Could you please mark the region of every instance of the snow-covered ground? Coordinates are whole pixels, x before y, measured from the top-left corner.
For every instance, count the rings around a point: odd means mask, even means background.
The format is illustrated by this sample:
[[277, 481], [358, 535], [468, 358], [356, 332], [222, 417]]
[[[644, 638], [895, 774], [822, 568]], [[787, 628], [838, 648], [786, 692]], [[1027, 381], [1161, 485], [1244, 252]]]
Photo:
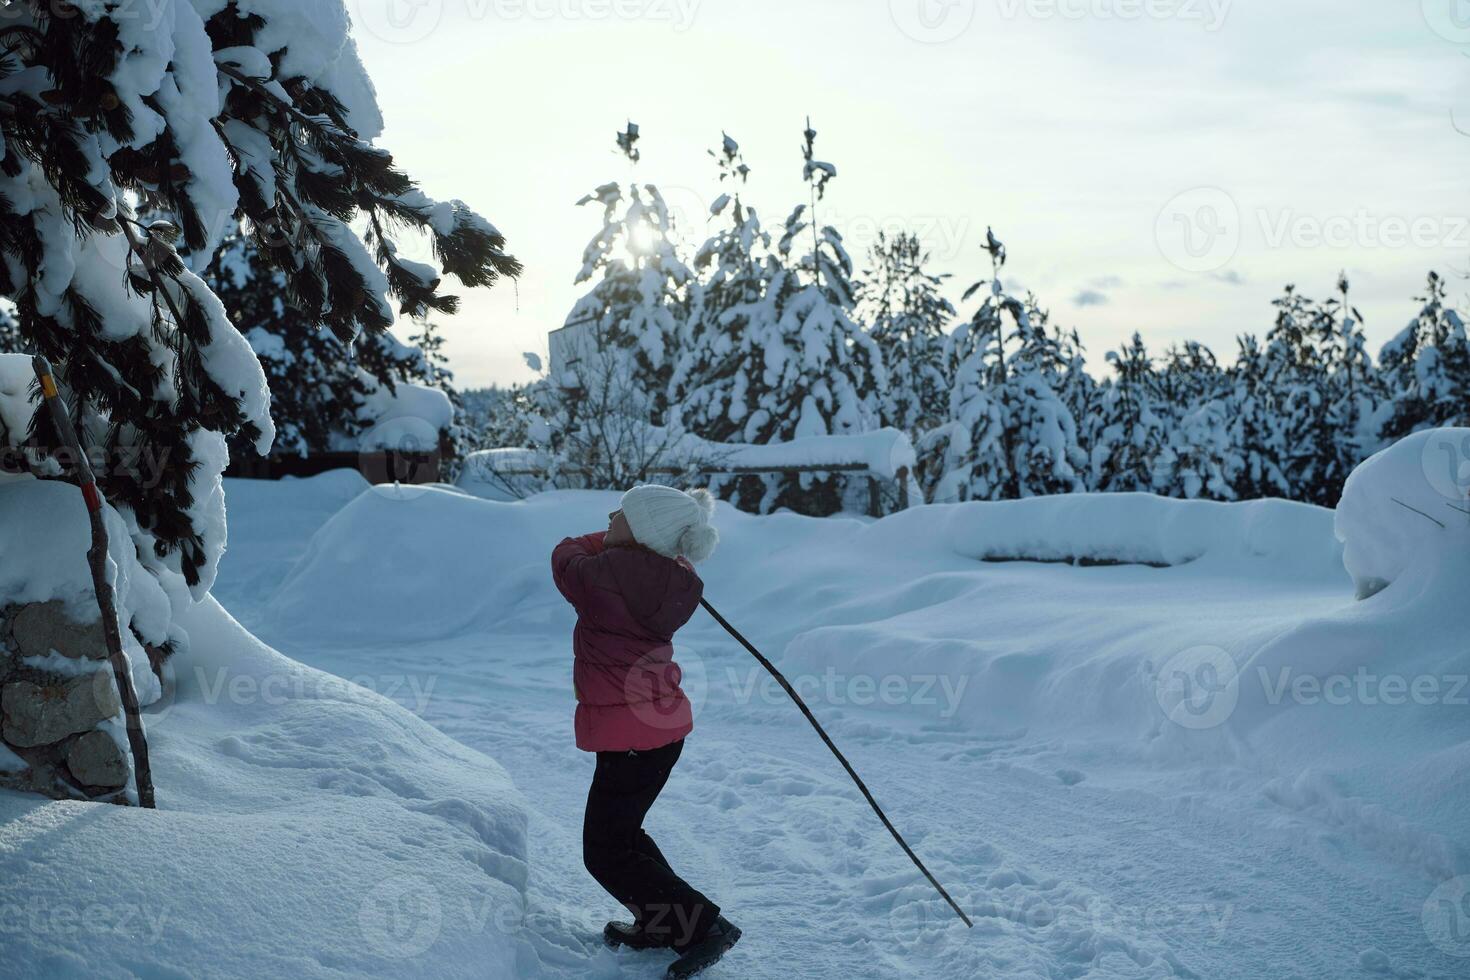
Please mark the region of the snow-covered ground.
[[[1359, 602], [1328, 511], [1279, 502], [1225, 505], [1115, 496], [921, 508], [882, 520], [743, 515], [721, 505], [722, 548], [702, 569], [709, 599], [787, 671], [921, 855], [977, 922], [968, 932], [903, 857], [785, 695], [702, 613], [677, 638], [697, 728], [649, 827], [681, 872], [723, 904], [746, 937], [710, 977], [1463, 977], [1470, 974], [1470, 712], [1466, 530], [1359, 503], [1338, 515], [1358, 576], [1392, 583]], [[505, 504], [437, 488], [370, 489], [353, 473], [302, 481], [229, 483], [230, 542], [214, 595], [186, 621], [194, 649], [178, 667], [180, 694], [151, 721], [160, 813], [0, 794], [0, 973], [659, 978], [668, 956], [601, 948], [600, 926], [618, 911], [580, 867], [580, 816], [593, 761], [571, 745], [570, 612], [550, 584], [546, 556], [559, 537], [603, 526], [614, 494], [560, 492]], [[1359, 481], [1362, 494], [1403, 490], [1381, 475]], [[107, 908], [77, 927], [82, 896]], [[1410, 552], [1384, 544], [1412, 532]]]

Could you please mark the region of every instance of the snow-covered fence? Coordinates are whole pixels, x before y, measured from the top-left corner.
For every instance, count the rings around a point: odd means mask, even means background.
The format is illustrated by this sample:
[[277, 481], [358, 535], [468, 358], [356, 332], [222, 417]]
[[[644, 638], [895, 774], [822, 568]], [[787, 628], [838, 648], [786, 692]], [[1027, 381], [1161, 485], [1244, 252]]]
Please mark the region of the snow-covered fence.
[[[851, 436], [815, 436], [769, 445], [719, 444], [684, 437], [666, 457], [641, 468], [639, 479], [650, 482], [707, 482], [714, 491], [747, 510], [765, 511], [781, 505], [774, 488], [792, 480], [806, 487], [825, 480], [831, 484], [825, 513], [860, 512], [878, 516], [903, 510], [923, 500], [914, 477], [915, 453], [908, 436], [896, 429], [885, 429]], [[519, 498], [550, 488], [622, 489], [588, 486], [586, 470], [562, 465], [551, 454], [531, 448], [501, 448], [475, 452], [467, 458], [458, 486], [479, 495], [500, 498]]]

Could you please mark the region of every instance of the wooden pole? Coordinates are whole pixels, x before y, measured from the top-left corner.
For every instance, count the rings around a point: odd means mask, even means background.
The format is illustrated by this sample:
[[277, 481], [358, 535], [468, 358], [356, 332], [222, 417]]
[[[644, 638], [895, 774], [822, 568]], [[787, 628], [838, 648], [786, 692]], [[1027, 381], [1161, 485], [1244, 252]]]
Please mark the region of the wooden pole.
[[134, 778], [140, 806], [153, 809], [155, 804], [147, 746], [137, 697], [132, 682], [129, 662], [123, 652], [113, 588], [107, 576], [108, 536], [102, 512], [102, 499], [90, 466], [64, 401], [60, 397], [51, 367], [46, 358], [38, 355], [33, 358], [33, 364], [47, 408], [59, 436], [75, 460], [74, 464], [90, 519], [92, 540], [88, 560], [102, 623], [109, 658], [125, 715], [127, 735], [133, 762]]
[[892, 823], [852, 765], [836, 745], [795, 689], [777, 667], [737, 630], [705, 599], [700, 598], [700, 605], [771, 674], [796, 705], [843, 767], [883, 825], [911, 861], [949, 905], [968, 928], [973, 928], [973, 922], [956, 901], [929, 870]]

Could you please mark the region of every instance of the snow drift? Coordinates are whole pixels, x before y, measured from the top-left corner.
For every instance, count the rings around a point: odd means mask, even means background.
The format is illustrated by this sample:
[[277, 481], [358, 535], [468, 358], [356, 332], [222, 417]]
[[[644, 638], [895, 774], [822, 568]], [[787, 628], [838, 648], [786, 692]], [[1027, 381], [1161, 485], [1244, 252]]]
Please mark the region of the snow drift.
[[[1329, 511], [1274, 499], [1230, 504], [1120, 493], [919, 507], [881, 520], [749, 515], [720, 504], [721, 548], [701, 569], [711, 600], [752, 635], [817, 702], [832, 697], [826, 679], [929, 678], [928, 696], [889, 705], [870, 697], [888, 726], [918, 724], [971, 733], [1055, 739], [1059, 756], [1107, 751], [1153, 771], [1246, 769], [1280, 776], [1263, 798], [1289, 814], [1311, 813], [1346, 834], [1440, 876], [1464, 868], [1470, 779], [1470, 718], [1457, 705], [1456, 678], [1470, 673], [1457, 569], [1470, 549], [1443, 548], [1431, 571], [1358, 603]], [[546, 579], [546, 556], [559, 537], [603, 526], [617, 499], [613, 493], [557, 492], [514, 503], [482, 501], [447, 490], [394, 491], [367, 491], [327, 522], [268, 607], [269, 635], [420, 640], [475, 632], [502, 635], [544, 630], [565, 614]], [[1414, 444], [1367, 465], [1350, 489], [1337, 529], [1397, 518], [1398, 504], [1359, 496], [1389, 470], [1421, 470]], [[719, 638], [699, 616], [682, 637], [686, 675], [699, 678], [719, 673], [696, 652]], [[1395, 696], [1400, 682], [1434, 691], [1418, 698]], [[713, 700], [702, 708], [709, 719], [735, 709]], [[432, 579], [403, 571], [428, 567], [454, 570]], [[1349, 533], [1350, 552], [1368, 541]]]
[[158, 791], [158, 811], [0, 794], [0, 907], [27, 913], [0, 920], [5, 972], [20, 976], [274, 976], [339, 977], [352, 975], [515, 976], [525, 877], [525, 819], [520, 795], [497, 763], [454, 742], [378, 694], [284, 658], [254, 639], [210, 598], [181, 617], [193, 643], [177, 664], [178, 696], [145, 712]]
[[1435, 576], [1450, 553], [1463, 553], [1470, 543], [1470, 428], [1443, 428], [1414, 433], [1365, 461], [1349, 476], [1336, 516], [1336, 534], [1345, 545], [1344, 562], [1354, 581], [1360, 598], [1370, 597], [1409, 572], [1420, 577]]

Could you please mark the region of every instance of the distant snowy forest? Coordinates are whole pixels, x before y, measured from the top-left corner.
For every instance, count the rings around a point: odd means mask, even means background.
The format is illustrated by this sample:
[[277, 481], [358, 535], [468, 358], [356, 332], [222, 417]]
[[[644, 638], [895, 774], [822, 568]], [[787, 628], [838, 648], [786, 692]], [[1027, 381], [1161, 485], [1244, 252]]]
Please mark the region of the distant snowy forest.
[[[1405, 328], [1372, 357], [1344, 275], [1323, 299], [1285, 285], [1263, 334], [1243, 333], [1229, 361], [1195, 341], [1151, 352], [1138, 334], [1090, 362], [1076, 331], [1053, 322], [1040, 297], [1007, 288], [1007, 247], [988, 229], [978, 279], [954, 304], [922, 241], [913, 234], [880, 235], [859, 266], [819, 212], [838, 168], [816, 157], [816, 132], [807, 124], [802, 165], [809, 196], [769, 229], [744, 195], [749, 166], [728, 134], [710, 154], [715, 197], [706, 220], [681, 227], [655, 184], [606, 182], [579, 201], [601, 219], [575, 277], [585, 291], [566, 319], [564, 345], [581, 345], [564, 365], [525, 355], [542, 376], [530, 384], [460, 392], [444, 353], [432, 303], [406, 304], [407, 343], [382, 330], [335, 331], [283, 299], [294, 292], [249, 227], [228, 236], [202, 276], [254, 351], [270, 384], [275, 457], [354, 449], [403, 386], [439, 391], [449, 403], [434, 418], [447, 480], [474, 450], [518, 447], [545, 477], [533, 486], [609, 487], [675, 472], [690, 462], [691, 445], [770, 445], [808, 436], [847, 435], [891, 427], [907, 435], [915, 449], [914, 477], [926, 501], [994, 500], [1083, 491], [1141, 491], [1176, 497], [1224, 500], [1283, 497], [1334, 507], [1351, 468], [1377, 450], [1416, 429], [1469, 422], [1470, 345], [1443, 278], [1432, 271]], [[772, 474], [754, 498], [726, 492], [749, 509], [791, 508], [822, 513], [843, 477], [808, 473]], [[438, 276], [394, 251], [389, 254], [405, 290]], [[639, 128], [631, 122], [616, 142], [631, 167], [639, 162]], [[0, 309], [0, 350], [23, 350], [14, 321]], [[234, 458], [256, 453], [253, 432], [242, 430], [229, 440]]]
[[[1344, 276], [1324, 299], [1285, 286], [1263, 335], [1242, 334], [1231, 362], [1193, 341], [1152, 353], [1137, 334], [1090, 366], [1076, 332], [1052, 322], [1039, 296], [1014, 294], [1006, 287], [1007, 248], [988, 232], [983, 275], [963, 293], [962, 312], [946, 297], [946, 278], [931, 272], [925, 246], [912, 234], [878, 238], [859, 273], [837, 230], [819, 224], [820, 205], [838, 170], [815, 156], [815, 132], [807, 128], [803, 171], [812, 193], [770, 231], [741, 192], [749, 170], [730, 136], [713, 151], [721, 194], [713, 201], [708, 240], [688, 248], [656, 186], [605, 184], [581, 201], [602, 211], [602, 226], [588, 245], [577, 280], [589, 287], [566, 322], [591, 326], [601, 357], [579, 363], [574, 377], [548, 375], [530, 385], [471, 394], [469, 427], [482, 447], [539, 445], [553, 454], [607, 455], [617, 448], [595, 435], [601, 402], [620, 414], [636, 409], [656, 432], [682, 431], [715, 443], [769, 443], [803, 436], [856, 433], [888, 425], [908, 434], [917, 450], [919, 482], [928, 501], [1012, 498], [1077, 491], [1142, 491], [1177, 497], [1225, 500], [1283, 497], [1334, 506], [1350, 469], [1382, 446], [1416, 429], [1466, 423], [1470, 356], [1462, 317], [1451, 307], [1444, 278], [1432, 272], [1405, 328], [1373, 359]], [[636, 163], [638, 129], [630, 124], [618, 145]], [[793, 504], [802, 491], [794, 485], [781, 499]]]

